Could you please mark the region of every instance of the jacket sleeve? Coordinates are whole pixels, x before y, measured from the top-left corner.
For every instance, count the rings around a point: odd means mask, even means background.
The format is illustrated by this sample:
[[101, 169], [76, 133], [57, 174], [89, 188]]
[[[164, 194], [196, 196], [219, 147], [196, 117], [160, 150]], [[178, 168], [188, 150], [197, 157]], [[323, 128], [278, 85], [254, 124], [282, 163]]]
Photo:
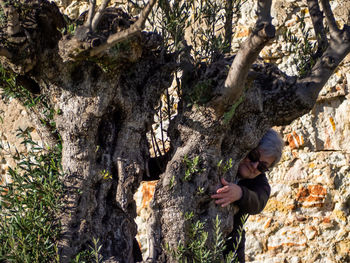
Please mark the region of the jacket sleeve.
[[260, 213], [265, 207], [270, 195], [271, 189], [265, 174], [261, 174], [253, 179], [245, 179], [241, 180], [238, 184], [242, 190], [242, 198], [234, 203], [240, 208], [240, 212], [245, 213], [252, 215]]

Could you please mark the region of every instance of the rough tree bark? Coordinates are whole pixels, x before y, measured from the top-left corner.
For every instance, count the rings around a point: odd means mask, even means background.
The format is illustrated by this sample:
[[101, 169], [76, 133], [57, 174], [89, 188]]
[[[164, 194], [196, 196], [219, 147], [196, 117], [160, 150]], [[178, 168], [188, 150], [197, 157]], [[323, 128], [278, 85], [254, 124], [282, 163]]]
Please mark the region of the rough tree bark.
[[[146, 134], [151, 128], [155, 108], [162, 94], [172, 81], [172, 74], [179, 69], [183, 71], [182, 84], [182, 94], [178, 115], [170, 122], [171, 157], [157, 186], [153, 204], [152, 230], [150, 238], [152, 242], [150, 260], [168, 262], [173, 260], [161, 247], [166, 244], [175, 249], [179, 240], [187, 243], [189, 222], [184, 219], [185, 212], [193, 212], [195, 220], [206, 221], [209, 234], [212, 220], [218, 215], [221, 219], [223, 232], [228, 233], [231, 229], [235, 208], [218, 208], [209, 197], [219, 185], [221, 173], [216, 164], [221, 160], [226, 161], [232, 157], [234, 167], [224, 176], [229, 180], [233, 179], [239, 162], [255, 145], [270, 126], [287, 124], [312, 109], [319, 92], [335, 68], [350, 51], [350, 29], [346, 25], [341, 31], [336, 25], [328, 1], [321, 1], [330, 32], [328, 39], [318, 15], [322, 14], [316, 0], [307, 1], [315, 14], [314, 24], [320, 47], [316, 55], [317, 61], [308, 75], [301, 79], [287, 76], [274, 66], [257, 61], [260, 50], [274, 37], [275, 31], [270, 17], [271, 0], [258, 1], [257, 13], [258, 17], [255, 28], [234, 58], [224, 58], [209, 65], [195, 65], [190, 58], [190, 53], [168, 53], [162, 50], [163, 38], [153, 33], [141, 32], [145, 21], [156, 1], [150, 0], [137, 20], [133, 19], [119, 9], [107, 8], [108, 1], [104, 1], [98, 10], [95, 1], [90, 1], [90, 10], [84, 22], [77, 29], [74, 35], [61, 33], [58, 29], [64, 28], [66, 23], [55, 4], [43, 0], [15, 1], [0, 1], [6, 20], [0, 23], [0, 60], [3, 67], [28, 80], [25, 88], [37, 94], [45, 94], [56, 113], [55, 118], [58, 134], [48, 134], [47, 127], [36, 127], [51, 140], [62, 138], [65, 194], [66, 206], [60, 217], [63, 226], [62, 237], [59, 243], [61, 262], [67, 262], [80, 251], [87, 249], [93, 238], [98, 238], [102, 247], [101, 254], [105, 262], [134, 262], [133, 242], [137, 229], [134, 221], [136, 210], [133, 195], [139, 185], [146, 168], [149, 156]], [[210, 82], [205, 104], [193, 105], [187, 103], [195, 86]], [[198, 171], [185, 178], [186, 165], [185, 158], [191, 160], [199, 155]], [[221, 70], [229, 66], [229, 71]]]

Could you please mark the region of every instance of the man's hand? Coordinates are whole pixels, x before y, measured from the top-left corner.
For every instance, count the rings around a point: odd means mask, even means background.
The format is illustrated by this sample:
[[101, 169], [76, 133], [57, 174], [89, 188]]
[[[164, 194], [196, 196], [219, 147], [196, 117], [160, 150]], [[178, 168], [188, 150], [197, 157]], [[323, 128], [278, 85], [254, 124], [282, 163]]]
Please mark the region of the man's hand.
[[223, 177], [221, 180], [223, 187], [219, 188], [214, 195], [211, 195], [211, 198], [216, 199], [215, 203], [220, 205], [224, 207], [238, 200], [242, 197], [242, 191], [241, 187], [236, 184], [227, 182]]

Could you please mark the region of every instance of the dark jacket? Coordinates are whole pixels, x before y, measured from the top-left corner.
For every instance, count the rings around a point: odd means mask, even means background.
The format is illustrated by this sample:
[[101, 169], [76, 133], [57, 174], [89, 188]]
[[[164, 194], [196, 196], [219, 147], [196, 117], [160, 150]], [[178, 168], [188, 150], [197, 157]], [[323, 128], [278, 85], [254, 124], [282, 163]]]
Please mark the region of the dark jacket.
[[238, 229], [242, 229], [242, 237], [241, 241], [238, 246], [237, 255], [239, 263], [245, 263], [245, 232], [243, 229], [243, 225], [242, 218], [246, 215], [252, 215], [260, 213], [264, 208], [269, 198], [271, 189], [265, 174], [261, 174], [253, 179], [241, 179], [238, 183], [242, 190], [242, 198], [234, 203], [236, 205], [239, 207], [239, 211], [234, 217], [234, 222], [233, 231], [229, 234], [229, 238], [226, 242], [226, 249], [225, 254], [226, 254], [233, 250], [234, 244], [236, 244], [239, 237]]

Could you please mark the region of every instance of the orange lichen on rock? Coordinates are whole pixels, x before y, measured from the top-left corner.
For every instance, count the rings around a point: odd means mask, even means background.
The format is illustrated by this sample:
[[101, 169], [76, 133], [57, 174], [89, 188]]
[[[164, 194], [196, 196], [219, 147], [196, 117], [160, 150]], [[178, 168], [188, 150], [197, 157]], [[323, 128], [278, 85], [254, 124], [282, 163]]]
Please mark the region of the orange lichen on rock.
[[251, 28], [249, 27], [239, 27], [239, 29], [235, 35], [235, 38], [239, 38], [246, 37], [249, 35], [250, 35], [251, 31]]
[[301, 147], [305, 143], [302, 135], [297, 133], [298, 132], [293, 131], [292, 133], [288, 134], [287, 135], [287, 140], [291, 149], [295, 149]]
[[331, 221], [330, 217], [325, 217], [322, 221], [322, 223], [328, 224], [332, 222]]
[[279, 201], [278, 201], [275, 199], [269, 199], [265, 208], [264, 209], [265, 212], [272, 212], [277, 211], [285, 213], [287, 213], [295, 208], [293, 207], [295, 206], [287, 205], [286, 203]]
[[336, 129], [335, 121], [334, 121], [333, 117], [329, 117], [329, 120], [333, 129], [334, 132]]
[[151, 200], [153, 197], [155, 189], [156, 183], [159, 181], [151, 181], [147, 182], [143, 182], [141, 187], [142, 199], [142, 208], [145, 208], [150, 205], [149, 204]]
[[265, 224], [264, 227], [264, 229], [266, 229], [270, 227], [272, 220], [270, 217]]
[[303, 204], [301, 205], [304, 207], [322, 207], [326, 196], [327, 194], [327, 189], [321, 185], [310, 185], [306, 187], [301, 187], [296, 195], [296, 201]]

